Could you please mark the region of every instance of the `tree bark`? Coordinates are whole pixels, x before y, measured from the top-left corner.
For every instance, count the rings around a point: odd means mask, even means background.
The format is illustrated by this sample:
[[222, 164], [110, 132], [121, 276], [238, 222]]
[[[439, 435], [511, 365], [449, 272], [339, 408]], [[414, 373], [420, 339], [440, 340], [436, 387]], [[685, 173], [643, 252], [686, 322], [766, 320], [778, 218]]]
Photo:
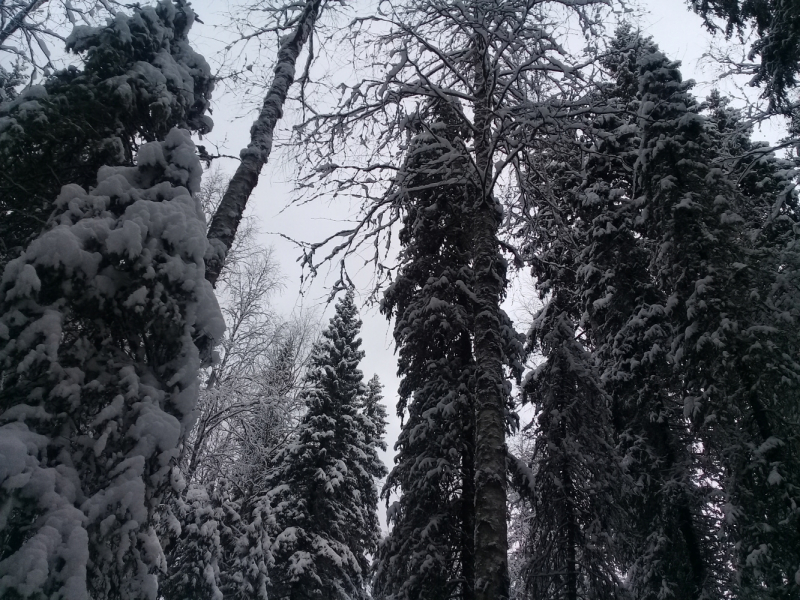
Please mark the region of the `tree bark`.
[[[461, 600], [475, 600], [474, 534], [475, 528], [475, 489], [474, 422], [474, 406], [470, 406], [471, 413], [470, 420], [470, 425], [462, 459], [462, 487], [461, 514], [461, 555], [463, 586], [461, 596]], [[471, 355], [471, 342], [468, 340], [469, 350]]]
[[[573, 487], [569, 465], [566, 458], [562, 470], [562, 478], [564, 485], [564, 491], [566, 538], [566, 577], [566, 589], [565, 600], [578, 600], [578, 591], [577, 554], [576, 550], [578, 525], [576, 521], [575, 510], [575, 491]], [[562, 444], [566, 437], [565, 427], [562, 423]]]
[[[693, 598], [696, 599], [702, 596], [706, 574], [706, 564], [701, 550], [700, 537], [695, 525], [690, 500], [684, 488], [680, 487], [678, 491], [677, 510], [676, 515], [679, 529], [685, 545], [686, 561], [690, 565], [692, 581], [694, 587]], [[664, 463], [664, 471], [671, 473], [677, 463], [677, 457], [671, 441], [672, 435], [669, 424], [665, 421], [659, 421], [656, 426], [654, 445]], [[664, 412], [664, 402], [659, 402], [658, 412]]]
[[313, 28], [320, 11], [322, 0], [307, 0], [293, 33], [284, 40], [278, 53], [274, 78], [266, 95], [259, 115], [251, 128], [249, 145], [240, 152], [241, 161], [212, 219], [208, 232], [213, 252], [206, 258], [206, 279], [215, 287], [227, 254], [231, 247], [251, 193], [257, 184], [261, 170], [268, 160], [272, 150], [274, 130], [283, 113], [283, 108], [290, 87], [294, 81], [296, 61]]
[[[505, 411], [500, 309], [500, 303], [505, 286], [506, 265], [500, 253], [497, 234], [503, 211], [491, 193], [492, 170], [491, 157], [491, 83], [488, 78], [487, 43], [480, 33], [475, 33], [475, 52], [476, 56], [474, 101], [475, 153], [481, 193], [474, 207], [472, 224], [477, 303], [475, 321], [476, 396], [475, 509], [475, 600], [505, 600], [509, 594], [509, 583], [507, 555], [506, 490], [505, 463]], [[476, 20], [479, 27], [483, 20], [479, 13]]]

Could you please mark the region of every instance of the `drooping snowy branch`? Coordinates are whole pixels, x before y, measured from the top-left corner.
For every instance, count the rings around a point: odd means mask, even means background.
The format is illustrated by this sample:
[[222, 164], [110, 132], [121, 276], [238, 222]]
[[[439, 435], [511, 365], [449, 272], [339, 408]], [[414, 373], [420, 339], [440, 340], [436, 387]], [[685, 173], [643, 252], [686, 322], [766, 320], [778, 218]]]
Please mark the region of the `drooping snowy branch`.
[[90, 193], [76, 185], [65, 186], [56, 202], [58, 210], [43, 233], [6, 267], [0, 290], [2, 306], [2, 404], [3, 474], [0, 496], [4, 505], [20, 507], [3, 524], [3, 536], [12, 542], [0, 565], [0, 592], [24, 594], [45, 589], [74, 598], [155, 598], [163, 556], [154, 527], [154, 513], [173, 482], [171, 475], [181, 442], [194, 422], [201, 362], [197, 338], [220, 339], [224, 325], [210, 285], [205, 281], [203, 259], [207, 246], [199, 203], [192, 197], [199, 187], [201, 168], [188, 132], [175, 129], [162, 141], [141, 146], [136, 167], [106, 167], [99, 171], [97, 185]]

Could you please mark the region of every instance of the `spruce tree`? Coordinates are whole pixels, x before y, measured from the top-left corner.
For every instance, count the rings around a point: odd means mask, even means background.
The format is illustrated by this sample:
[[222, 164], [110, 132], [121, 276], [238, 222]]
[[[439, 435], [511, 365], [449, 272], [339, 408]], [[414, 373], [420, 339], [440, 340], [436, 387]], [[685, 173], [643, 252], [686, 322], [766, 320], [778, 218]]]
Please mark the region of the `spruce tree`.
[[528, 560], [523, 569], [527, 589], [533, 599], [574, 600], [580, 598], [621, 598], [625, 596], [619, 569], [617, 546], [623, 541], [615, 538], [623, 521], [619, 508], [619, 490], [626, 485], [613, 443], [610, 414], [610, 400], [600, 384], [589, 354], [577, 340], [564, 292], [557, 292], [539, 315], [531, 333], [531, 342], [542, 350], [545, 360], [527, 379], [525, 389], [536, 408], [536, 439], [532, 460], [535, 491], [529, 523], [531, 529], [526, 548]]
[[398, 490], [401, 498], [389, 508], [388, 519], [391, 530], [379, 549], [375, 585], [377, 596], [395, 599], [472, 598], [474, 509], [474, 360], [471, 335], [474, 328], [473, 273], [468, 211], [477, 193], [456, 115], [445, 101], [434, 103], [428, 121], [412, 141], [394, 192], [407, 211], [400, 236], [403, 266], [385, 295], [382, 310], [395, 318], [394, 333], [399, 355], [400, 395], [397, 412], [405, 420], [396, 447], [397, 457], [382, 494], [388, 500]]
[[580, 253], [577, 266], [583, 323], [607, 391], [611, 397], [614, 427], [627, 474], [636, 483], [620, 498], [626, 511], [622, 562], [628, 565], [628, 585], [638, 598], [656, 598], [668, 592], [686, 598], [697, 597], [714, 578], [713, 524], [704, 514], [705, 499], [694, 475], [700, 466], [693, 455], [680, 403], [680, 379], [668, 357], [673, 331], [667, 311], [668, 290], [657, 285], [650, 272], [650, 245], [642, 234], [640, 212], [634, 197], [633, 170], [638, 158], [641, 134], [634, 117], [640, 105], [638, 59], [657, 50], [651, 39], [642, 38], [625, 24], [617, 32], [605, 65], [614, 79], [601, 90], [606, 110], [586, 128], [590, 146], [578, 195], [579, 217], [587, 229], [586, 243]]
[[382, 401], [383, 399], [382, 390], [383, 386], [380, 382], [378, 375], [376, 373], [367, 383], [367, 390], [361, 406], [361, 412], [373, 426], [373, 431], [368, 435], [367, 443], [378, 449], [385, 451], [386, 447], [385, 437], [387, 424], [387, 413], [386, 408]]
[[361, 324], [357, 314], [352, 290], [337, 304], [335, 313], [322, 339], [313, 349], [307, 380], [310, 389], [305, 394], [307, 410], [294, 443], [283, 452], [271, 480], [273, 487], [271, 493], [276, 524], [272, 547], [274, 565], [270, 572], [269, 597], [274, 600], [303, 600], [307, 598], [329, 598], [337, 600], [368, 599], [367, 585], [369, 564], [367, 556], [375, 551], [379, 535], [375, 478], [385, 475], [385, 469], [378, 459], [375, 446], [367, 443], [368, 436], [374, 432], [374, 425], [356, 409], [367, 391], [358, 365], [364, 354], [358, 336]]
[[172, 474], [181, 442], [194, 421], [201, 358], [196, 339], [220, 339], [224, 325], [213, 292], [204, 277], [205, 227], [196, 193], [202, 170], [188, 131], [172, 129], [163, 141], [140, 146], [135, 167], [102, 167], [91, 193], [74, 184], [64, 186], [54, 204], [56, 211], [43, 232], [6, 267], [0, 287], [0, 320], [2, 384], [0, 391], [0, 503], [4, 517], [0, 531], [0, 595], [11, 597], [42, 597], [156, 599], [164, 558], [155, 527], [155, 514], [180, 485]]
[[223, 558], [220, 562], [220, 589], [224, 598], [234, 600], [267, 600], [274, 597], [267, 592], [270, 582], [269, 569], [273, 562], [270, 531], [274, 524], [274, 519], [268, 495], [264, 493], [256, 493], [252, 485], [246, 485], [243, 491], [232, 478], [219, 483], [216, 502], [224, 509], [221, 536], [221, 545], [223, 549]]
[[0, 248], [0, 268], [38, 234], [54, 209], [53, 201], [64, 184], [74, 183], [87, 189], [94, 184], [98, 169], [103, 166], [132, 166], [140, 144], [163, 139], [173, 127], [183, 127], [202, 134], [211, 129], [211, 120], [205, 113], [209, 105], [213, 82], [209, 64], [189, 45], [188, 36], [196, 15], [184, 1], [161, 0], [155, 6], [133, 7], [129, 16], [121, 12], [103, 27], [76, 26], [66, 41], [66, 49], [82, 58], [82, 65], [57, 72], [39, 85], [32, 86], [0, 105], [0, 222], [3, 244]]
[[530, 472], [518, 487], [527, 534], [518, 551], [519, 586], [529, 598], [619, 598], [625, 594], [619, 574], [622, 543], [618, 532], [625, 520], [620, 505], [627, 482], [617, 452], [612, 424], [612, 401], [603, 386], [589, 350], [577, 337], [592, 343], [587, 331], [578, 332], [581, 316], [581, 250], [592, 242], [581, 190], [584, 175], [581, 145], [587, 142], [582, 136], [561, 147], [550, 147], [529, 157], [531, 178], [525, 185], [534, 210], [526, 227], [526, 250], [544, 307], [536, 314], [527, 347], [543, 356], [545, 361], [527, 376], [524, 386], [525, 398], [533, 403], [537, 414], [529, 426], [535, 439], [529, 462]]
[[[674, 64], [655, 52], [640, 59], [641, 106], [638, 117], [643, 135], [636, 180], [641, 200], [645, 234], [658, 245], [650, 264], [656, 281], [671, 293], [669, 311], [675, 332], [670, 354], [681, 376], [684, 413], [706, 454], [705, 477], [718, 481], [724, 493], [723, 501], [716, 504], [737, 568], [733, 590], [741, 597], [789, 597], [796, 592], [795, 576], [800, 565], [798, 549], [795, 433], [789, 424], [796, 413], [797, 370], [790, 357], [796, 344], [778, 323], [787, 316], [772, 303], [771, 288], [790, 264], [780, 264], [767, 257], [791, 258], [770, 243], [771, 223], [763, 220], [768, 205], [780, 209], [783, 204], [748, 195], [733, 172], [720, 166], [725, 146], [719, 122], [703, 118]], [[792, 219], [791, 213], [778, 209], [778, 215]]]
[[220, 565], [224, 553], [220, 531], [221, 525], [226, 515], [222, 506], [212, 500], [205, 485], [192, 483], [185, 492], [175, 497], [170, 510], [166, 512], [159, 536], [164, 549], [167, 562], [167, 573], [159, 584], [159, 594], [167, 600], [181, 600], [200, 597], [216, 600], [222, 600], [223, 596], [219, 588], [220, 578]]

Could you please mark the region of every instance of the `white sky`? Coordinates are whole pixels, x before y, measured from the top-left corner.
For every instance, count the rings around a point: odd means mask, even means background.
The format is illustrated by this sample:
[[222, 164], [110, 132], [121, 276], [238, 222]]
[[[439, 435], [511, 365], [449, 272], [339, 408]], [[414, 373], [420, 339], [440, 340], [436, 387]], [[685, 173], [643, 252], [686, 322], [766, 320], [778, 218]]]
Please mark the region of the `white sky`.
[[[303, 297], [299, 295], [300, 269], [296, 260], [299, 254], [298, 249], [276, 234], [281, 233], [293, 238], [308, 241], [318, 241], [323, 234], [339, 228], [336, 220], [347, 216], [347, 207], [332, 203], [288, 207], [293, 197], [291, 181], [292, 168], [278, 151], [262, 174], [258, 187], [250, 200], [250, 213], [258, 218], [263, 244], [274, 246], [286, 280], [286, 291], [276, 301], [276, 308], [285, 314], [302, 309], [318, 310], [326, 324], [332, 310], [325, 306], [327, 287], [336, 280], [336, 272], [327, 277], [323, 272]], [[652, 36], [668, 57], [683, 61], [683, 76], [698, 81], [696, 93], [703, 97], [711, 88], [715, 73], [710, 60], [701, 58], [713, 39], [702, 27], [700, 18], [687, 10], [686, 0], [644, 0], [641, 4], [648, 13], [639, 21], [643, 32]], [[389, 450], [382, 458], [391, 469], [394, 454], [393, 447], [400, 429], [399, 419], [395, 416], [396, 394], [398, 384], [390, 323], [374, 308], [362, 309], [364, 349], [367, 355], [361, 365], [367, 379], [377, 372], [384, 386], [385, 402], [392, 418], [387, 433]], [[234, 155], [247, 144], [249, 128], [256, 113], [244, 108], [236, 97], [217, 93], [214, 112], [215, 128], [209, 137], [210, 141], [220, 145], [220, 152]], [[215, 0], [196, 0], [192, 3], [205, 25], [197, 24], [194, 31], [195, 47], [214, 63], [214, 51], [221, 47], [220, 39], [226, 36], [212, 25], [224, 22], [225, 5]], [[524, 289], [533, 289], [523, 281], [513, 285], [508, 309], [513, 318], [522, 320], [524, 313], [519, 307], [526, 299]], [[781, 133], [777, 130], [758, 132], [756, 136], [776, 142]], [[219, 165], [224, 171], [231, 172], [235, 169], [235, 161], [222, 160]], [[367, 267], [360, 275], [366, 287], [372, 271]], [[278, 137], [286, 139], [286, 131]]]

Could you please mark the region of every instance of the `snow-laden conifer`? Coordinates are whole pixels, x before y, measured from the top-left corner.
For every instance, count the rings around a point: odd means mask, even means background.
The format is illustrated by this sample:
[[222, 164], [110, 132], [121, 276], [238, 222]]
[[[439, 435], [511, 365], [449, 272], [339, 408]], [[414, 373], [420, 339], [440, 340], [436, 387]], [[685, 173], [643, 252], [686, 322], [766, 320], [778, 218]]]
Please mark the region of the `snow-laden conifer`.
[[[391, 196], [372, 191], [395, 175], [397, 148], [406, 149], [408, 132], [414, 128], [419, 114], [410, 107], [423, 107], [434, 101], [452, 102], [456, 120], [471, 137], [466, 146], [477, 192], [467, 216], [471, 239], [471, 265], [474, 274], [472, 343], [475, 362], [475, 598], [489, 600], [508, 597], [506, 490], [507, 365], [516, 361], [516, 351], [510, 352], [507, 319], [500, 307], [506, 292], [508, 265], [503, 251], [514, 248], [500, 241], [499, 233], [508, 215], [503, 200], [519, 198], [520, 158], [530, 140], [562, 128], [571, 113], [584, 110], [584, 96], [576, 87], [582, 67], [566, 56], [558, 28], [552, 28], [550, 14], [561, 14], [593, 32], [599, 23], [603, 2], [496, 2], [480, 0], [458, 3], [434, 0], [412, 0], [391, 5], [375, 23], [374, 48], [384, 61], [368, 60], [369, 75], [341, 86], [339, 106], [318, 111], [296, 132], [303, 143], [305, 186], [311, 197], [322, 193], [320, 184], [330, 185], [339, 195], [347, 189], [367, 189], [359, 224], [310, 247], [303, 261], [314, 271], [319, 261], [342, 258], [342, 281], [348, 280], [345, 260], [363, 241], [383, 237], [402, 216]], [[351, 150], [364, 140], [375, 140], [373, 152], [354, 154]], [[376, 262], [380, 265], [380, 244], [376, 243]], [[362, 35], [366, 28], [355, 30], [354, 37]]]
[[797, 368], [792, 356], [796, 346], [793, 335], [785, 335], [783, 324], [792, 311], [777, 309], [772, 292], [794, 260], [778, 245], [771, 245], [772, 213], [784, 224], [794, 218], [784, 207], [794, 202], [785, 189], [768, 200], [770, 185], [754, 197], [741, 185], [743, 177], [725, 165], [724, 123], [703, 117], [675, 65], [656, 52], [639, 58], [641, 101], [638, 117], [643, 136], [636, 181], [644, 233], [656, 244], [651, 264], [657, 283], [669, 292], [668, 309], [675, 333], [669, 354], [681, 376], [683, 412], [705, 454], [704, 477], [722, 487], [722, 499], [713, 501], [736, 565], [734, 589], [741, 597], [783, 597], [796, 591], [800, 562], [798, 552], [796, 458], [794, 429], [789, 424], [796, 413]]
[[195, 19], [194, 11], [183, 1], [162, 0], [153, 6], [134, 6], [130, 15], [120, 12], [104, 26], [76, 26], [66, 41], [67, 50], [81, 56], [84, 64], [57, 72], [40, 85], [31, 86], [14, 98], [0, 98], [0, 170], [4, 175], [0, 180], [0, 228], [4, 242], [0, 255], [2, 265], [16, 255], [41, 230], [54, 208], [53, 201], [65, 183], [75, 183], [87, 189], [93, 185], [100, 166], [133, 165], [137, 149], [143, 142], [162, 140], [173, 126], [204, 133], [211, 129], [211, 119], [205, 115], [213, 86], [210, 68], [202, 56], [192, 49], [187, 37]]
[[353, 291], [349, 291], [337, 304], [329, 326], [312, 352], [307, 379], [309, 388], [305, 395], [307, 409], [294, 442], [278, 458], [277, 466], [271, 478], [273, 487], [270, 493], [274, 509], [275, 531], [271, 548], [274, 564], [270, 572], [269, 595], [271, 600], [299, 600], [308, 598], [329, 597], [338, 600], [358, 600], [368, 598], [368, 556], [375, 551], [379, 535], [376, 477], [385, 475], [385, 468], [378, 458], [375, 446], [367, 443], [367, 438], [374, 430], [374, 424], [357, 409], [367, 391], [358, 365], [364, 355], [358, 335], [361, 326], [354, 300]]
[[367, 383], [367, 390], [360, 408], [363, 415], [368, 418], [368, 422], [372, 424], [373, 428], [373, 432], [368, 432], [367, 443], [378, 449], [385, 451], [386, 447], [385, 437], [386, 431], [388, 414], [385, 406], [383, 402], [382, 385], [376, 373]]
[[705, 500], [695, 475], [700, 466], [694, 457], [680, 402], [680, 378], [668, 357], [673, 332], [666, 303], [669, 292], [656, 284], [650, 272], [650, 246], [640, 233], [639, 209], [634, 201], [633, 166], [638, 158], [641, 133], [634, 118], [639, 106], [639, 57], [656, 49], [652, 41], [633, 32], [629, 26], [622, 26], [611, 43], [613, 51], [604, 62], [614, 80], [601, 90], [608, 107], [586, 129], [590, 151], [586, 156], [578, 199], [578, 214], [587, 234], [576, 268], [581, 300], [582, 320], [607, 392], [611, 396], [614, 428], [625, 471], [635, 485], [622, 489], [621, 502], [626, 512], [620, 535], [621, 562], [627, 566], [628, 586], [637, 598], [657, 598], [666, 593], [693, 598], [707, 586], [716, 553], [711, 521], [705, 515]]
[[568, 305], [568, 294], [558, 290], [538, 315], [531, 333], [531, 343], [542, 350], [545, 361], [528, 376], [524, 385], [536, 409], [536, 438], [532, 459], [535, 491], [528, 523], [530, 531], [525, 548], [528, 560], [522, 569], [526, 587], [532, 598], [576, 600], [580, 598], [625, 598], [625, 592], [620, 576], [617, 545], [624, 542], [616, 535], [625, 518], [620, 512], [619, 493], [625, 482], [613, 442], [610, 399], [601, 386], [589, 354], [577, 340]]
[[66, 598], [158, 598], [158, 574], [164, 569], [164, 556], [154, 528], [154, 512], [181, 480], [171, 475], [181, 442], [194, 421], [201, 357], [195, 340], [220, 338], [224, 324], [210, 286], [205, 280], [203, 258], [208, 247], [201, 208], [192, 194], [199, 188], [201, 168], [188, 132], [174, 128], [163, 141], [141, 145], [135, 167], [102, 167], [91, 193], [74, 184], [65, 186], [55, 202], [56, 211], [43, 232], [5, 270], [0, 288], [2, 350], [0, 498], [3, 508], [2, 534], [4, 551], [0, 567], [0, 595], [60, 595]]
[[394, 333], [399, 355], [400, 393], [398, 413], [405, 421], [395, 449], [398, 453], [382, 494], [388, 500], [397, 492], [400, 498], [388, 508], [389, 532], [378, 553], [375, 587], [378, 596], [395, 599], [473, 598], [474, 464], [474, 360], [471, 335], [474, 329], [473, 273], [469, 211], [478, 193], [457, 118], [447, 101], [435, 103], [431, 114], [413, 139], [393, 192], [406, 211], [401, 237], [403, 266], [385, 295], [383, 311], [395, 317]]
[[159, 533], [168, 564], [167, 574], [160, 579], [159, 594], [167, 600], [180, 600], [192, 598], [207, 598], [211, 600], [222, 600], [223, 596], [219, 588], [220, 564], [223, 554], [220, 530], [225, 514], [223, 508], [211, 499], [206, 486], [199, 484], [190, 484], [184, 494], [176, 495], [168, 513], [164, 515], [165, 525]]
[[[525, 378], [525, 397], [533, 403], [537, 415], [528, 426], [532, 445], [527, 472], [517, 473], [519, 502], [516, 529], [525, 528], [526, 532], [515, 551], [518, 593], [533, 598], [623, 598], [624, 586], [620, 577], [622, 540], [620, 530], [626, 520], [620, 504], [628, 481], [621, 468], [612, 425], [612, 401], [604, 388], [591, 353], [593, 338], [585, 326], [578, 328], [582, 316], [583, 250], [592, 243], [591, 222], [582, 192], [585, 179], [585, 156], [592, 156], [592, 123], [585, 123], [581, 136], [560, 136], [558, 144], [542, 143], [542, 147], [532, 148], [526, 159], [529, 169], [524, 188], [532, 208], [524, 229], [527, 255], [544, 305], [536, 314], [529, 336], [529, 350], [542, 355], [544, 361]], [[615, 111], [602, 108], [598, 120], [603, 124], [613, 119]]]

